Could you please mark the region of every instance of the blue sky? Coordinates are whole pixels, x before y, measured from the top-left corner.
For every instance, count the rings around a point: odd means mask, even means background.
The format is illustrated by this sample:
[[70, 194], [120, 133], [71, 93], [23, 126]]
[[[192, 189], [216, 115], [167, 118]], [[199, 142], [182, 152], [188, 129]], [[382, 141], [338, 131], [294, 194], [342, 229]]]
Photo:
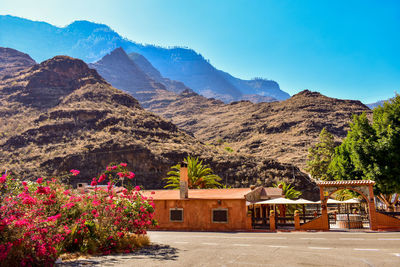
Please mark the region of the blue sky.
[[187, 0], [144, 0], [140, 1], [126, 0], [67, 0], [30, 1], [0, 0], [0, 14], [8, 14], [35, 20], [45, 21], [58, 26], [65, 26], [76, 20], [87, 20], [107, 24], [121, 35], [136, 42], [156, 44], [163, 46], [186, 46], [199, 52], [217, 68], [244, 79], [262, 77], [276, 80], [284, 91], [294, 94], [304, 89], [318, 91], [328, 96], [347, 99], [359, 99], [366, 103], [394, 96], [395, 91], [400, 92], [400, 1], [393, 0], [377, 1], [362, 0], [332, 1], [295, 0], [291, 1], [279, 0], [274, 1], [210, 0], [191, 1]]

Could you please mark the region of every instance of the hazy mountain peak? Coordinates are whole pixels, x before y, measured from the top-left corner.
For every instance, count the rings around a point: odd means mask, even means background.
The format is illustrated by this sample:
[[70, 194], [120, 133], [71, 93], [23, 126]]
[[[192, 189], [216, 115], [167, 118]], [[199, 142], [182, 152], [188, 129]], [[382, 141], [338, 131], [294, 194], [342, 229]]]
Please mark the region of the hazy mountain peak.
[[[163, 78], [157, 78], [150, 73], [143, 69], [145, 73], [156, 81], [165, 85], [169, 90], [179, 93], [188, 87], [203, 96], [216, 98], [228, 102], [240, 100], [251, 97], [254, 102], [265, 101], [283, 100], [290, 97], [287, 93], [283, 92], [275, 81], [265, 80], [241, 80], [217, 69], [200, 54], [192, 49], [180, 47], [165, 48], [153, 45], [144, 45], [125, 39], [106, 25], [83, 20], [74, 22], [65, 27], [56, 27], [46, 23], [32, 21], [9, 16], [0, 16], [0, 25], [1, 31], [0, 46], [10, 46], [19, 50], [28, 52], [33, 58], [39, 61], [61, 54], [83, 59], [87, 62], [95, 62], [116, 48], [121, 47], [128, 53], [134, 52], [143, 55], [153, 67], [158, 70]], [[163, 80], [169, 78], [171, 82]]]

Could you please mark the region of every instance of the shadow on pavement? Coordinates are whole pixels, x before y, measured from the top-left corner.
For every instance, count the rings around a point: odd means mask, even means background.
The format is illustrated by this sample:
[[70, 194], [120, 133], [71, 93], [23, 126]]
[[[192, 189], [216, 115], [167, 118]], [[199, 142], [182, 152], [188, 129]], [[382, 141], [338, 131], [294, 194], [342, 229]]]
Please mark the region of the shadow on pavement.
[[70, 267], [87, 266], [112, 266], [115, 264], [121, 264], [126, 261], [130, 261], [136, 259], [150, 259], [158, 261], [163, 261], [167, 260], [170, 261], [174, 261], [178, 259], [178, 249], [167, 245], [155, 244], [150, 245], [150, 246], [143, 248], [136, 252], [128, 254], [119, 254], [103, 256], [98, 256], [86, 259], [81, 259], [73, 261], [65, 262], [56, 264], [56, 266], [66, 266]]

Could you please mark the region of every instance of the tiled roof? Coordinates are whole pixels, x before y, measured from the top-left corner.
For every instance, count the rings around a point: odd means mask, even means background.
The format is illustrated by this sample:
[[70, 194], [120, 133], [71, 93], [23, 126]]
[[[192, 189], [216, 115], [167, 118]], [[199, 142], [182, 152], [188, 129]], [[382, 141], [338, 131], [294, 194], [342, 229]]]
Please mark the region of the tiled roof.
[[[249, 188], [234, 188], [230, 189], [189, 189], [189, 199], [244, 199], [244, 195], [250, 192], [252, 190]], [[142, 194], [147, 197], [151, 197], [155, 200], [180, 200], [180, 190], [174, 190], [170, 189], [168, 190], [150, 190], [142, 191]], [[155, 194], [151, 194], [152, 191]]]
[[357, 186], [360, 185], [374, 185], [375, 183], [375, 181], [369, 180], [343, 180], [341, 181], [319, 181], [318, 180], [317, 185], [326, 186], [339, 186], [344, 185], [342, 186], [353, 185]]

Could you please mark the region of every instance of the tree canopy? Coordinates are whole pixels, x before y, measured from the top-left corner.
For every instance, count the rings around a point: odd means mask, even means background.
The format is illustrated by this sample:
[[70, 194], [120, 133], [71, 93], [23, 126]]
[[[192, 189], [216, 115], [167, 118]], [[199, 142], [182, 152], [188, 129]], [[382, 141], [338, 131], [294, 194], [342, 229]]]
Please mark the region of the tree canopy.
[[350, 125], [350, 130], [340, 146], [336, 147], [333, 157], [328, 169], [328, 175], [331, 175], [334, 179], [341, 180], [368, 179], [376, 181], [376, 188], [379, 193], [387, 194], [400, 192], [400, 96], [396, 95], [390, 102], [387, 102], [381, 107], [374, 108], [372, 124], [368, 119], [365, 113], [357, 116], [353, 116], [353, 121]]
[[332, 177], [329, 176], [328, 169], [330, 163], [332, 159], [332, 155], [334, 154], [335, 146], [334, 139], [333, 135], [324, 128], [323, 128], [319, 136], [319, 141], [313, 146], [309, 148], [308, 160], [306, 170], [310, 173], [312, 177], [321, 180], [328, 180]]

